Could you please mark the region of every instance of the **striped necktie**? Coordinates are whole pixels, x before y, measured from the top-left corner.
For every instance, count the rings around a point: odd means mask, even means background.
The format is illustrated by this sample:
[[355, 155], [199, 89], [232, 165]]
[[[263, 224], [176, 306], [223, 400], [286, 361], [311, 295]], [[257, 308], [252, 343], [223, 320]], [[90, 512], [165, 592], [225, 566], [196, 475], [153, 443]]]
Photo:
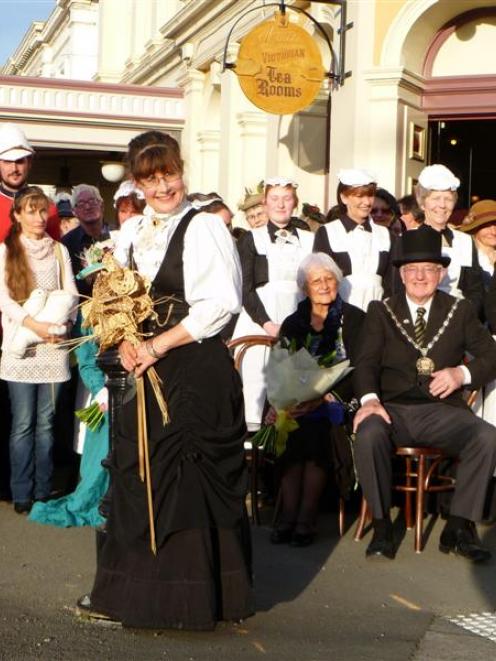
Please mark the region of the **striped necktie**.
[[422, 307], [417, 307], [417, 314], [414, 327], [414, 331], [415, 339], [416, 343], [422, 346], [425, 338], [426, 323], [424, 318], [426, 311], [426, 309]]

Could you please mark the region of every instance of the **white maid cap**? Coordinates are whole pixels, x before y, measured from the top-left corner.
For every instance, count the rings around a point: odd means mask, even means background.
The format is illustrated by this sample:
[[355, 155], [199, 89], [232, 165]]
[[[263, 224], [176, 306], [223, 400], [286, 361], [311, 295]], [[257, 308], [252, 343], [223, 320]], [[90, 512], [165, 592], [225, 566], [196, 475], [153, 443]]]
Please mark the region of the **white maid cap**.
[[418, 181], [423, 188], [429, 190], [446, 191], [444, 190], [456, 191], [460, 185], [460, 180], [445, 166], [441, 164], [435, 164], [424, 167], [419, 176]]
[[265, 186], [278, 186], [285, 187], [290, 186], [296, 189], [299, 185], [293, 180], [285, 177], [275, 176], [265, 180]]
[[376, 182], [376, 178], [372, 174], [365, 170], [361, 169], [341, 169], [338, 173], [338, 179], [342, 184], [354, 187], [365, 186]]

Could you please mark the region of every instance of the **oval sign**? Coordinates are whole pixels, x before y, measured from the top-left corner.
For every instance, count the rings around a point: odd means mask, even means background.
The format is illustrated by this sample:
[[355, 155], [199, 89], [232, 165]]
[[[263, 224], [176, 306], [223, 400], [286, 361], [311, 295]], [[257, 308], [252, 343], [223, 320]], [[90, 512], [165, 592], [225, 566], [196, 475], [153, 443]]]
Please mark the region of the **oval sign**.
[[245, 95], [257, 107], [267, 112], [275, 114], [292, 114], [309, 106], [318, 94], [325, 74], [320, 51], [316, 43], [309, 33], [299, 26], [290, 23], [287, 16], [277, 11], [274, 18], [259, 25], [244, 37], [241, 43], [235, 71], [239, 78], [240, 85]]

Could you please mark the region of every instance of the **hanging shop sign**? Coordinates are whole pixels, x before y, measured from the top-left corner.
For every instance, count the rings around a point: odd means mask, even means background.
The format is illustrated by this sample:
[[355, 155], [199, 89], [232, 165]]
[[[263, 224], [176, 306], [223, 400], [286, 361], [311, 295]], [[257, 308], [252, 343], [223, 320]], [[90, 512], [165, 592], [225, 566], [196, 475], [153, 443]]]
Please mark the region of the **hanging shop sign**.
[[238, 76], [243, 93], [257, 107], [267, 112], [275, 114], [293, 114], [309, 106], [318, 94], [325, 74], [320, 51], [316, 43], [309, 33], [301, 27], [289, 22], [287, 14], [276, 12], [274, 18], [259, 25], [244, 37], [241, 43], [237, 60], [234, 70]]

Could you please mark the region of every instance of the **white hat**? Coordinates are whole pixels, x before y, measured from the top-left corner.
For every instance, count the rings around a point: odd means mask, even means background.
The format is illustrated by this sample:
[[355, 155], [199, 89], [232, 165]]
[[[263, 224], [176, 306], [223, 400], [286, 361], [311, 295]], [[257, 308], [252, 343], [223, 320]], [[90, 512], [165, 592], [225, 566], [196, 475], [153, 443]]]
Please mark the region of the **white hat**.
[[343, 184], [354, 187], [365, 186], [376, 182], [375, 177], [367, 171], [359, 169], [341, 169], [338, 173], [338, 180]]
[[432, 190], [445, 191], [445, 190], [456, 191], [460, 185], [460, 180], [445, 166], [441, 164], [436, 164], [425, 167], [419, 175], [418, 181], [422, 187], [428, 190]]
[[295, 189], [299, 186], [295, 181], [288, 178], [284, 177], [275, 176], [267, 179], [264, 181], [265, 186], [278, 186], [285, 187], [290, 186]]
[[0, 126], [0, 160], [11, 161], [15, 161], [33, 155], [34, 150], [29, 143], [23, 131], [15, 125], [11, 123], [5, 123]]
[[135, 193], [138, 199], [144, 199], [144, 195], [142, 191], [134, 185], [134, 183], [130, 180], [124, 180], [120, 185], [113, 197], [114, 203], [114, 208], [116, 208], [117, 203], [120, 198], [127, 197]]

